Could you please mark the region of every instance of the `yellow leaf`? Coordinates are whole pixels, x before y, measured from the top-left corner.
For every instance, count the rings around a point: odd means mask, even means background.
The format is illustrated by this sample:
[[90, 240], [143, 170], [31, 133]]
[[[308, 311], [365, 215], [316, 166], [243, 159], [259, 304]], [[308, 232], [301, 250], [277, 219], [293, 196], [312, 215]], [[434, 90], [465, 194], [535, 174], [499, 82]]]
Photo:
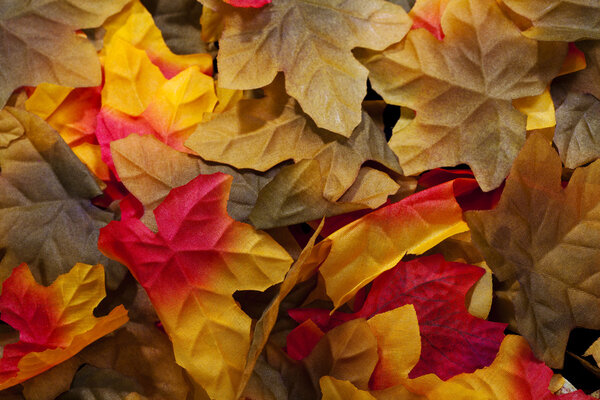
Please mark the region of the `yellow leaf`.
[[138, 49], [126, 41], [117, 37], [106, 45], [105, 72], [105, 84], [102, 91], [102, 105], [110, 107], [132, 116], [137, 116], [141, 114], [154, 98], [159, 88], [167, 82], [159, 68], [152, 63], [144, 50]]
[[547, 87], [542, 94], [534, 96], [525, 97], [513, 100], [513, 106], [527, 116], [527, 120], [526, 129], [529, 130], [550, 128], [555, 126], [556, 122], [554, 104], [551, 97], [549, 87]]
[[403, 378], [407, 378], [409, 373], [419, 361], [421, 350], [421, 339], [417, 317], [414, 307], [409, 304], [374, 316], [367, 321], [370, 328], [376, 337], [379, 359], [371, 378], [379, 384], [372, 389], [384, 389], [401, 383]]
[[328, 376], [323, 376], [319, 382], [320, 387], [323, 394], [322, 400], [376, 400], [369, 392], [358, 389], [349, 381], [341, 380]]
[[325, 282], [328, 296], [333, 300], [335, 309], [348, 301], [357, 291], [383, 272], [394, 267], [405, 254], [421, 254], [446, 238], [468, 229], [462, 218], [462, 211], [454, 197], [453, 183], [449, 182], [408, 197], [399, 202], [379, 209], [347, 225], [330, 235], [326, 240], [332, 241], [332, 249], [319, 271]]
[[151, 15], [138, 0], [133, 0], [119, 13], [108, 19], [103, 26], [106, 31], [104, 38], [105, 47], [109, 47], [114, 41], [120, 39], [125, 41], [138, 49], [145, 51], [154, 64], [158, 66], [164, 75], [169, 79], [191, 66], [196, 66], [205, 74], [212, 74], [212, 56], [205, 54], [175, 55], [168, 47], [163, 39], [161, 31], [157, 28]]
[[[75, 355], [89, 344], [116, 329], [128, 321], [127, 312], [123, 306], [116, 307], [106, 316], [98, 318], [93, 315], [93, 310], [105, 295], [104, 282], [104, 268], [100, 265], [95, 266], [78, 263], [66, 274], [61, 275], [48, 287], [38, 285], [25, 263], [14, 269], [12, 275], [4, 281], [0, 304], [2, 319], [10, 324], [20, 332], [20, 342], [5, 346], [0, 375], [0, 389], [4, 389], [19, 383], [43, 372]], [[18, 361], [17, 368], [11, 367], [15, 356]], [[36, 310], [35, 314], [30, 313], [32, 309]], [[37, 352], [30, 349], [39, 348]]]

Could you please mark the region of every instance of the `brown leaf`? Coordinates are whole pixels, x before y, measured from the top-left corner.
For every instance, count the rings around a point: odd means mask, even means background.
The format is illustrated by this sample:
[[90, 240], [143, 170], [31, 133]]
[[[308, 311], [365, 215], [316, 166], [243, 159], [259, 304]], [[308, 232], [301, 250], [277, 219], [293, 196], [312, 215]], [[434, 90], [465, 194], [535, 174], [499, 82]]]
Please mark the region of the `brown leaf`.
[[238, 89], [251, 89], [267, 86], [275, 77], [279, 70], [285, 73], [287, 92], [298, 101], [304, 111], [311, 116], [319, 127], [348, 136], [360, 122], [361, 103], [366, 93], [367, 70], [352, 56], [351, 50], [356, 47], [365, 47], [381, 50], [403, 38], [413, 22], [401, 7], [383, 0], [373, 0], [368, 2], [353, 0], [341, 2], [332, 0], [279, 0], [259, 9], [247, 9], [228, 6], [217, 0], [201, 0], [203, 4], [221, 13], [224, 20], [224, 29], [219, 41], [218, 65], [221, 86]]
[[445, 37], [441, 42], [424, 29], [413, 30], [407, 36], [406, 40], [381, 52], [359, 51], [359, 58], [369, 69], [373, 87], [389, 103], [410, 107], [418, 112], [416, 118], [405, 127], [396, 129], [390, 145], [396, 153], [406, 174], [414, 174], [440, 166], [451, 166], [463, 163], [469, 164], [482, 188], [487, 191], [498, 187], [508, 172], [511, 164], [525, 140], [527, 118], [512, 106], [512, 99], [541, 94], [548, 83], [558, 72], [566, 54], [567, 44], [542, 43], [523, 37], [519, 30], [502, 12], [494, 0], [457, 0], [449, 3], [441, 21]]
[[55, 1], [44, 1], [22, 2], [18, 1], [4, 2], [0, 7], [0, 41], [2, 45], [0, 52], [0, 68], [2, 72], [0, 79], [0, 108], [4, 106], [12, 91], [22, 85], [34, 86], [40, 83], [45, 82], [74, 87], [85, 86], [98, 86], [101, 82], [101, 74], [100, 63], [93, 45], [86, 38], [75, 34], [75, 30], [100, 26], [106, 18], [117, 12], [126, 4], [127, 0], [104, 1], [98, 0], [59, 0]]
[[525, 36], [539, 40], [570, 42], [583, 39], [600, 39], [600, 3], [593, 0], [574, 1], [566, 0], [503, 0], [504, 4], [519, 15], [528, 18], [533, 26], [523, 32]]
[[342, 380], [347, 380], [360, 389], [367, 389], [369, 380], [378, 360], [377, 341], [374, 335], [365, 319], [359, 318], [344, 323], [326, 333], [317, 344], [309, 356], [303, 360], [315, 385], [318, 386], [319, 379], [323, 376], [330, 376]]
[[55, 130], [38, 117], [23, 110], [6, 108], [4, 112], [8, 112], [22, 127], [24, 134], [4, 148], [0, 148], [0, 249], [5, 249], [6, 253], [0, 264], [0, 281], [7, 277], [13, 268], [24, 262], [28, 264], [37, 281], [47, 285], [66, 272], [76, 263], [103, 264], [107, 270], [107, 283], [109, 288], [115, 288], [123, 277], [126, 271], [124, 267], [102, 255], [97, 248], [98, 230], [113, 219], [113, 214], [91, 205], [90, 199], [102, 193], [89, 171], [77, 158]]
[[259, 99], [242, 100], [232, 109], [199, 126], [185, 144], [206, 160], [228, 164], [236, 168], [264, 171], [286, 160], [300, 161], [304, 159], [317, 159], [326, 182], [322, 194], [327, 200], [334, 201], [339, 199], [355, 180], [363, 163], [368, 160], [376, 161], [391, 170], [402, 173], [396, 157], [387, 145], [384, 135], [366, 113], [362, 112], [362, 121], [347, 138], [317, 127], [314, 123], [300, 108], [295, 100], [283, 93], [279, 80], [265, 90], [266, 97]]
[[473, 241], [483, 254], [490, 268], [501, 281], [518, 280], [518, 289], [512, 297], [518, 330], [529, 341], [536, 356], [552, 367], [561, 368], [570, 331], [574, 326], [600, 330], [600, 314], [588, 311], [600, 308], [600, 269], [595, 260], [600, 251], [598, 246], [600, 235], [598, 216], [600, 193], [600, 162], [595, 162], [588, 167], [576, 169], [566, 189], [561, 186], [562, 166], [559, 157], [545, 138], [534, 134], [529, 139], [513, 165], [499, 204], [494, 210], [466, 212], [464, 216], [471, 229]]

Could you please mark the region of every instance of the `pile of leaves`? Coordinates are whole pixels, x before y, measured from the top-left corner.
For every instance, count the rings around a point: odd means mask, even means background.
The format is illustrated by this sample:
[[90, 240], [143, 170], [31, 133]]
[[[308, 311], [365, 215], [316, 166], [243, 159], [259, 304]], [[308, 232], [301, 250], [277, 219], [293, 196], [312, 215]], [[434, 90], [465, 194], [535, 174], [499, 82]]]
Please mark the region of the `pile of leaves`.
[[600, 121], [600, 4], [595, 0], [187, 0], [14, 0], [0, 4], [0, 338], [0, 398], [10, 400], [164, 399], [168, 400], [397, 399], [596, 399], [600, 388]]

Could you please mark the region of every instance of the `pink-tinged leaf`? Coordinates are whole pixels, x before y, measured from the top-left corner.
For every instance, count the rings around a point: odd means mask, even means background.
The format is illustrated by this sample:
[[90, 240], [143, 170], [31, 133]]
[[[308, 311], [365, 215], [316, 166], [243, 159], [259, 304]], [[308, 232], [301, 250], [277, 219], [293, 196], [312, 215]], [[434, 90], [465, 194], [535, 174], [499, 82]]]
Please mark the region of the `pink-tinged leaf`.
[[296, 309], [288, 312], [298, 323], [310, 319], [325, 332], [346, 321], [357, 318], [369, 318], [377, 314], [408, 304], [413, 304], [417, 313], [422, 341], [422, 351], [420, 361], [410, 373], [411, 378], [430, 373], [434, 373], [444, 380], [461, 373], [471, 372], [491, 364], [495, 357], [504, 336], [505, 324], [486, 321], [469, 315], [465, 306], [465, 296], [470, 287], [477, 282], [484, 272], [481, 268], [461, 263], [447, 262], [439, 254], [400, 263], [394, 268], [383, 273], [374, 280], [368, 296], [362, 308], [353, 314], [335, 312], [330, 316], [328, 310], [314, 309]]
[[271, 3], [271, 0], [225, 0], [223, 1], [235, 7], [250, 8], [259, 8]]

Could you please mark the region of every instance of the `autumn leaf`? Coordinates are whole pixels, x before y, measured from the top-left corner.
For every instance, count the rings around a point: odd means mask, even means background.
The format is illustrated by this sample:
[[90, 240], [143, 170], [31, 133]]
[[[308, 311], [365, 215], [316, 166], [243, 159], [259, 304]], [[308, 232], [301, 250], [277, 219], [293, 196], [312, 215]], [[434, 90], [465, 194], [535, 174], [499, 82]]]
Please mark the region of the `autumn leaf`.
[[48, 287], [41, 286], [34, 279], [25, 263], [13, 270], [11, 276], [4, 281], [0, 302], [1, 319], [19, 331], [20, 338], [18, 342], [4, 346], [3, 356], [0, 362], [0, 390], [17, 384], [48, 369], [57, 364], [75, 355], [90, 343], [111, 332], [127, 322], [127, 312], [123, 306], [118, 306], [106, 316], [98, 318], [93, 315], [93, 310], [105, 295], [104, 282], [104, 268], [100, 265], [93, 266], [78, 263], [66, 274], [60, 276]]
[[375, 208], [386, 202], [388, 196], [396, 193], [400, 186], [385, 173], [365, 167], [360, 170], [356, 181], [337, 202], [327, 200], [323, 195], [327, 183], [326, 178], [321, 173], [320, 163], [316, 160], [303, 160], [295, 164], [282, 167], [278, 174], [259, 191], [254, 207], [249, 215], [249, 219], [256, 228], [265, 229], [294, 224], [345, 213], [366, 208]]
[[314, 159], [319, 161], [321, 173], [325, 180], [322, 196], [329, 201], [337, 201], [357, 178], [361, 165], [368, 160], [375, 161], [395, 172], [402, 173], [395, 156], [388, 146], [384, 135], [366, 113], [362, 112], [362, 121], [347, 138], [317, 127], [307, 115], [303, 113], [294, 99], [283, 93], [279, 79], [265, 91], [266, 97], [259, 99], [240, 100], [231, 110], [216, 116], [211, 121], [199, 125], [185, 144], [206, 160], [228, 164], [236, 168], [264, 171], [286, 160], [300, 161], [304, 159]]
[[586, 68], [561, 78], [561, 82], [566, 82], [566, 84], [570, 89], [594, 95], [596, 98], [600, 98], [600, 41], [597, 40], [593, 41], [587, 41], [577, 42], [577, 46], [584, 54], [585, 58]]
[[525, 339], [516, 335], [507, 335], [503, 341], [497, 357], [490, 366], [471, 373], [460, 374], [444, 382], [435, 375], [427, 375], [411, 380], [405, 380], [402, 385], [404, 390], [407, 389], [411, 392], [432, 400], [441, 398], [489, 400], [532, 399], [548, 400], [557, 398], [568, 399], [582, 399], [589, 398], [580, 391], [571, 394], [560, 396], [553, 395], [548, 388], [553, 371], [534, 357]]
[[498, 279], [507, 283], [518, 282], [517, 289], [512, 298], [518, 330], [530, 343], [536, 356], [552, 367], [561, 367], [570, 331], [577, 326], [593, 329], [600, 329], [600, 320], [597, 314], [588, 312], [600, 304], [600, 287], [597, 281], [598, 269], [594, 261], [598, 232], [594, 224], [598, 196], [597, 191], [600, 165], [596, 162], [585, 168], [576, 169], [564, 191], [561, 185], [561, 163], [559, 157], [544, 138], [534, 134], [527, 142], [513, 166], [499, 204], [494, 210], [467, 212], [465, 217], [471, 229], [473, 241], [483, 254], [488, 264]]
[[237, 391], [250, 343], [251, 320], [236, 304], [231, 295], [238, 290], [263, 290], [282, 280], [291, 263], [290, 257], [276, 242], [263, 232], [257, 232], [251, 226], [236, 222], [226, 214], [226, 204], [231, 178], [221, 173], [210, 175], [200, 175], [185, 185], [174, 189], [154, 212], [158, 227], [158, 234], [153, 233], [139, 220], [132, 218], [112, 223], [100, 232], [99, 248], [111, 257], [122, 261], [146, 290], [168, 334], [173, 342], [176, 360], [212, 398], [233, 398]]
[[598, 28], [600, 21], [600, 5], [593, 1], [584, 0], [575, 2], [564, 0], [503, 0], [503, 3], [513, 11], [531, 21], [532, 26], [522, 33], [526, 36], [538, 40], [570, 42], [583, 39], [600, 39], [600, 32]]
[[442, 29], [441, 22], [442, 16], [450, 0], [418, 0], [410, 11], [409, 15], [413, 21], [412, 29], [424, 28], [434, 35], [439, 40], [443, 40], [445, 35]]
[[[118, 13], [107, 20], [103, 25], [105, 32], [103, 53], [106, 53], [112, 44], [122, 40], [147, 54], [153, 64], [157, 66], [168, 80], [191, 66], [197, 66], [204, 74], [212, 75], [212, 57], [208, 54], [190, 54], [182, 55], [174, 54], [168, 47], [164, 40], [163, 35], [154, 22], [152, 16], [138, 0], [133, 0]], [[172, 7], [175, 2], [169, 2]]]
[[250, 89], [263, 87], [271, 83], [279, 70], [285, 74], [286, 90], [315, 122], [317, 126], [348, 137], [361, 120], [361, 102], [366, 93], [367, 70], [352, 56], [351, 50], [357, 46], [380, 50], [403, 39], [412, 22], [401, 7], [383, 0], [364, 1], [354, 0], [341, 3], [330, 0], [307, 1], [280, 0], [257, 10], [229, 7], [216, 0], [202, 0], [203, 5], [223, 14], [224, 28], [219, 41], [218, 65], [219, 69], [219, 84], [225, 87], [239, 89]]
[[325, 376], [320, 379], [319, 383], [323, 394], [322, 400], [375, 400], [375, 398], [367, 392], [359, 390], [349, 381], [341, 380], [329, 376]]
[[557, 109], [556, 112], [557, 124], [554, 135], [554, 142], [557, 147], [562, 160], [567, 168], [575, 168], [595, 160], [600, 157], [600, 148], [597, 144], [600, 138], [600, 101], [592, 95], [570, 91]]
[[462, 212], [454, 197], [453, 182], [448, 183], [420, 192], [406, 198], [401, 201], [381, 208], [366, 215], [336, 231], [325, 239], [331, 241], [331, 251], [319, 270], [326, 284], [327, 294], [332, 300], [336, 309], [348, 301], [357, 291], [385, 271], [394, 267], [405, 254], [420, 254], [448, 237], [468, 229], [462, 219]]
[[378, 361], [377, 344], [376, 338], [364, 319], [359, 318], [340, 325], [326, 333], [317, 344], [309, 355], [302, 361], [317, 387], [319, 380], [322, 376], [331, 376], [338, 379], [347, 380], [359, 388], [367, 389], [369, 379]]
[[77, 372], [72, 383], [70, 390], [58, 397], [57, 400], [77, 400], [84, 399], [94, 400], [117, 399], [131, 399], [128, 395], [136, 392], [141, 391], [141, 386], [130, 378], [113, 370], [97, 368], [89, 365], [85, 365]]
[[[122, 266], [103, 256], [96, 247], [99, 229], [113, 219], [113, 213], [94, 207], [89, 200], [102, 194], [93, 177], [54, 130], [39, 118], [25, 111], [7, 107], [2, 113], [18, 123], [23, 134], [0, 150], [0, 249], [6, 249], [6, 254], [0, 263], [0, 280], [6, 278], [12, 269], [23, 262], [28, 263], [34, 276], [43, 284], [49, 284], [61, 274], [68, 271], [69, 266], [78, 262], [101, 263], [107, 267], [107, 286], [112, 289], [116, 288], [126, 271]], [[0, 132], [0, 138], [6, 133]]]
[[[310, 317], [324, 332], [345, 321], [357, 318], [366, 318], [370, 321], [381, 313], [412, 303], [418, 316], [421, 340], [421, 354], [419, 364], [408, 367], [406, 373], [411, 371], [411, 378], [432, 373], [445, 380], [460, 373], [473, 371], [491, 364], [495, 357], [503, 337], [505, 324], [490, 322], [474, 317], [467, 312], [465, 305], [465, 294], [480, 279], [484, 272], [481, 268], [464, 264], [446, 262], [441, 255], [436, 255], [400, 263], [392, 269], [382, 273], [374, 280], [370, 291], [362, 307], [353, 314], [335, 312], [330, 316], [329, 310], [309, 309], [289, 310], [290, 315], [298, 322]], [[385, 384], [381, 381], [372, 381], [377, 389]]]
[[141, 219], [151, 230], [156, 231], [157, 227], [152, 211], [163, 201], [171, 189], [184, 185], [200, 174], [208, 174], [218, 172], [226, 173], [233, 177], [232, 185], [227, 205], [227, 213], [233, 218], [242, 222], [246, 221], [257, 200], [259, 192], [272, 178], [278, 169], [262, 174], [246, 171], [241, 172], [225, 165], [209, 165], [203, 162], [200, 158], [179, 152], [163, 143], [151, 135], [141, 136], [133, 134], [125, 138], [110, 142], [111, 152], [119, 178], [130, 192], [143, 204], [145, 211], [144, 215]]
[[75, 34], [75, 30], [100, 26], [106, 18], [120, 10], [125, 5], [126, 0], [106, 2], [95, 0], [74, 1], [70, 0], [60, 0], [50, 2], [38, 1], [26, 3], [16, 2], [5, 3], [0, 14], [0, 37], [3, 44], [0, 54], [2, 74], [0, 81], [0, 107], [4, 106], [11, 93], [20, 86], [27, 85], [33, 86], [45, 82], [71, 87], [96, 86], [101, 83], [101, 74], [100, 63], [93, 45], [85, 38]]
[[483, 190], [488, 191], [499, 186], [509, 171], [510, 165], [525, 141], [526, 118], [511, 105], [513, 99], [540, 94], [558, 72], [566, 54], [567, 44], [542, 43], [523, 37], [517, 27], [505, 17], [495, 1], [458, 0], [449, 2], [441, 21], [445, 37], [441, 42], [424, 29], [409, 31], [406, 40], [381, 52], [359, 51], [358, 58], [368, 67], [373, 88], [389, 103], [416, 109], [417, 116], [407, 127], [398, 127], [389, 144], [399, 157], [401, 166], [406, 174], [416, 174], [432, 168], [466, 163], [470, 166]]

